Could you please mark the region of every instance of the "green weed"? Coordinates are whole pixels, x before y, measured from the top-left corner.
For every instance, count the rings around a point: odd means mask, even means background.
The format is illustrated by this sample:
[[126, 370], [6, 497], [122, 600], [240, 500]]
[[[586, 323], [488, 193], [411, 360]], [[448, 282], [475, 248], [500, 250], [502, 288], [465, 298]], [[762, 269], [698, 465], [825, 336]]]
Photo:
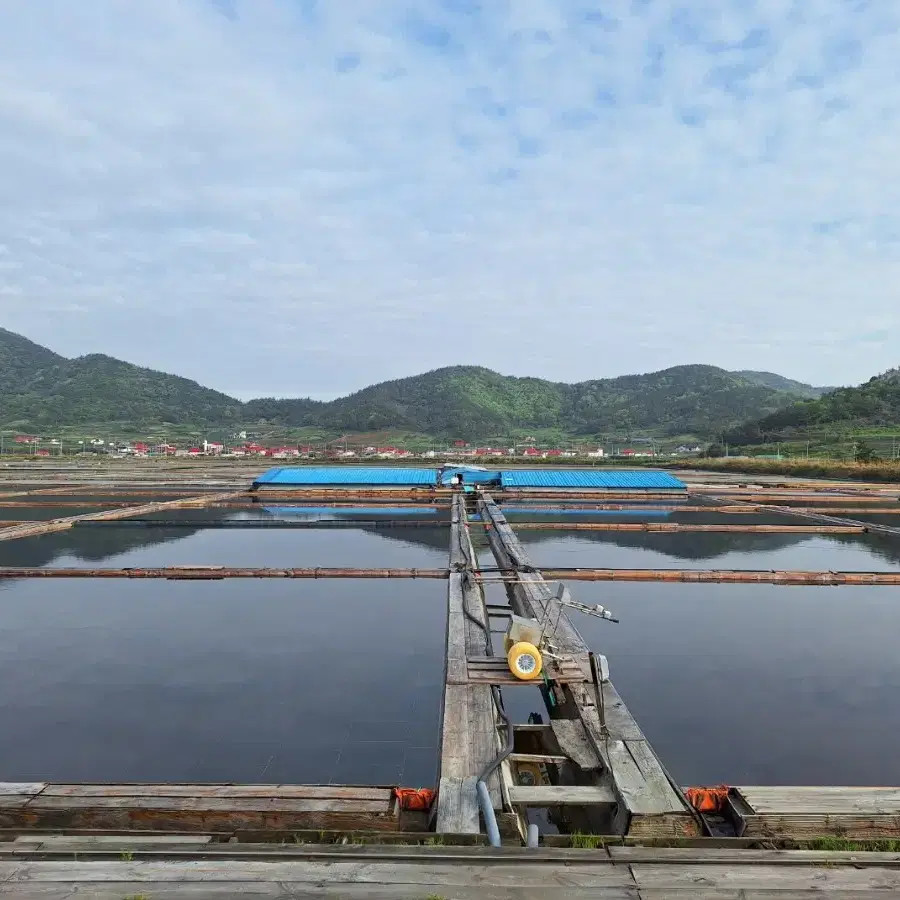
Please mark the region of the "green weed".
[[824, 836], [797, 843], [797, 849], [840, 852], [879, 852], [900, 853], [900, 839], [876, 839], [864, 841], [854, 840], [836, 836]]
[[577, 832], [571, 834], [571, 847], [578, 849], [597, 849], [603, 847], [605, 843], [603, 836], [599, 835]]

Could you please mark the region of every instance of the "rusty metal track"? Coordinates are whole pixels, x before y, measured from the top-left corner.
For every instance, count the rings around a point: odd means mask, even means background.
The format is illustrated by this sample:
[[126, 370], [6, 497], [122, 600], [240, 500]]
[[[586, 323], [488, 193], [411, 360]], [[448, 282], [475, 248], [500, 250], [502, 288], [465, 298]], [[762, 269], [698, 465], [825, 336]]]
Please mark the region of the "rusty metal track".
[[[770, 511], [808, 513], [854, 513], [900, 515], [900, 506], [870, 507], [810, 507], [804, 506], [780, 507], [764, 504], [738, 504], [722, 506], [678, 504], [598, 503], [576, 502], [539, 504], [540, 513], [574, 509], [590, 511], [657, 512], [671, 512], [741, 514]], [[194, 496], [193, 502], [215, 508], [252, 510], [263, 506], [300, 507], [311, 504], [322, 508], [351, 509], [364, 501], [364, 505], [415, 509], [428, 507], [449, 508], [449, 501], [442, 498], [420, 502], [387, 500], [382, 504], [375, 503], [372, 498], [346, 499], [338, 501], [309, 498], [303, 500], [254, 502], [244, 500], [204, 502], [206, 498]], [[31, 509], [44, 508], [140, 509], [139, 505], [124, 501], [67, 501], [54, 502], [0, 501], [0, 507], [27, 508]], [[505, 512], [515, 514], [517, 508], [508, 502], [501, 504]]]
[[[262, 519], [128, 519], [112, 521], [85, 521], [76, 523], [76, 527], [117, 527], [220, 529], [306, 529], [310, 530], [367, 527], [390, 529], [397, 528], [418, 528], [449, 525], [449, 519], [394, 518], [384, 519], [315, 519], [297, 520], [260, 518]], [[870, 530], [864, 525], [787, 525], [670, 523], [666, 522], [594, 523], [553, 521], [549, 522], [514, 522], [516, 530], [676, 533], [760, 533], [783, 534], [862, 534]]]
[[900, 492], [896, 491], [880, 496], [832, 492], [758, 492], [736, 493], [729, 491], [716, 494], [712, 492], [689, 492], [689, 496], [693, 496], [699, 499], [715, 496], [718, 500], [731, 501], [772, 501], [805, 502], [818, 501], [829, 503], [843, 502], [861, 504], [896, 503], [900, 496]]
[[[221, 580], [234, 578], [285, 579], [448, 579], [450, 569], [394, 568], [241, 568], [222, 566], [173, 566], [169, 567], [96, 568], [70, 568], [0, 567], [0, 579], [36, 578], [103, 579]], [[541, 573], [547, 581], [589, 581], [717, 583], [727, 584], [746, 583], [785, 585], [900, 585], [900, 572], [861, 572], [748, 570], [542, 568]], [[518, 577], [515, 569], [483, 568], [477, 571], [483, 581], [496, 581]]]
[[[823, 514], [822, 510], [816, 508], [799, 511], [795, 508], [786, 506], [767, 505], [763, 507], [763, 511], [783, 515], [791, 515], [832, 526], [862, 526], [872, 533], [889, 535], [895, 537], [900, 537], [900, 528], [879, 523], [866, 523], [858, 520]], [[866, 513], [879, 511], [865, 509]], [[711, 498], [713, 503], [717, 502], [717, 498]], [[849, 512], [845, 508], [842, 512]]]
[[807, 526], [751, 524], [706, 524], [655, 522], [625, 523], [517, 522], [513, 522], [515, 530], [554, 530], [577, 531], [674, 533], [760, 533], [783, 534], [845, 534], [866, 533], [868, 529], [865, 525], [815, 525]]
[[732, 570], [592, 569], [560, 569], [542, 568], [541, 573], [548, 580], [640, 582], [731, 583], [749, 583], [783, 585], [857, 585], [861, 586], [882, 585], [900, 585], [900, 572], [865, 572]]
[[125, 508], [92, 513], [87, 513], [45, 521], [37, 521], [17, 526], [0, 529], [0, 541], [12, 540], [67, 530], [79, 522], [91, 520], [97, 521], [121, 519], [172, 509], [206, 506], [217, 500], [228, 500], [241, 492], [223, 492], [174, 500], [138, 505], [126, 505]]
[[0, 579], [48, 578], [81, 579], [155, 579], [178, 580], [221, 580], [235, 578], [285, 579], [333, 579], [340, 578], [363, 579], [448, 579], [449, 569], [389, 568], [240, 568], [221, 566], [171, 566], [167, 567], [101, 568], [70, 568], [0, 567]]
[[308, 519], [294, 520], [267, 518], [255, 519], [213, 519], [207, 520], [175, 519], [125, 519], [112, 522], [98, 521], [83, 521], [75, 524], [77, 528], [127, 527], [197, 529], [229, 529], [233, 530], [250, 529], [290, 530], [343, 529], [360, 527], [381, 529], [442, 527], [451, 524], [449, 519], [398, 518], [382, 519]]

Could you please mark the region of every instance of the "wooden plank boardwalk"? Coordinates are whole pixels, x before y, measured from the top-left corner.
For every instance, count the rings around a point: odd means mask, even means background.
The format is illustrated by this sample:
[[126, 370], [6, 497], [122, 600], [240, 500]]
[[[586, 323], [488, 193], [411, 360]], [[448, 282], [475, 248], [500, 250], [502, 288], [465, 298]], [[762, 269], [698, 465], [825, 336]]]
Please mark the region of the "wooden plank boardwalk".
[[288, 900], [438, 900], [659, 900], [677, 898], [707, 900], [791, 900], [886, 897], [900, 892], [900, 857], [896, 854], [805, 853], [801, 851], [727, 851], [613, 847], [606, 850], [528, 850], [521, 848], [402, 847], [397, 848], [212, 844], [197, 840], [90, 838], [61, 837], [0, 843], [0, 895], [30, 900], [69, 900], [73, 895], [103, 900], [213, 900], [249, 896]]

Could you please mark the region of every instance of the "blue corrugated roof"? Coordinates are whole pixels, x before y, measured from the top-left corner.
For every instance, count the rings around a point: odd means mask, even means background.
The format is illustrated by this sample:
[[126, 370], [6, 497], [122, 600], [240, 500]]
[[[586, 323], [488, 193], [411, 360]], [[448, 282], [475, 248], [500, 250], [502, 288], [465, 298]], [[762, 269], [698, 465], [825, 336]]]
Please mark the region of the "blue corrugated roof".
[[547, 488], [583, 488], [642, 490], [685, 490], [685, 484], [667, 472], [657, 471], [580, 470], [570, 469], [548, 470], [506, 470], [501, 473], [501, 487], [518, 488], [536, 487]]
[[358, 485], [403, 486], [436, 485], [437, 470], [428, 468], [376, 467], [344, 466], [273, 468], [257, 478], [254, 482], [254, 486], [293, 486], [326, 485], [337, 486]]

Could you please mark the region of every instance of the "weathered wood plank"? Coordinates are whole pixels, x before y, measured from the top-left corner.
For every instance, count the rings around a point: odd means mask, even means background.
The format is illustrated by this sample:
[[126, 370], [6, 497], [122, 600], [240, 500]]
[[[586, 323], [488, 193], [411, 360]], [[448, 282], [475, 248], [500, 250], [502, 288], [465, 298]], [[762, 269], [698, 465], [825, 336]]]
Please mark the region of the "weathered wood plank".
[[857, 891], [861, 890], [900, 891], [900, 869], [884, 867], [822, 866], [745, 865], [731, 864], [647, 864], [635, 863], [630, 866], [639, 889], [650, 888], [673, 890], [690, 890], [696, 888], [722, 888], [736, 890], [766, 890], [774, 892], [790, 890], [820, 891], [827, 895], [829, 891]]
[[783, 814], [802, 813], [853, 813], [879, 815], [900, 815], [900, 787], [789, 786], [741, 786], [735, 788], [756, 813], [779, 813]]
[[562, 751], [581, 768], [587, 770], [600, 768], [602, 764], [601, 760], [589, 739], [583, 723], [577, 719], [554, 719], [549, 723]]
[[[423, 887], [419, 885], [367, 884], [282, 884], [275, 882], [201, 882], [173, 884], [154, 882], [128, 882], [116, 884], [90, 884], [89, 893], [79, 890], [86, 885], [32, 884], [0, 885], [0, 896], [14, 896], [20, 900], [72, 900], [72, 887], [79, 888], [78, 896], [88, 896], [93, 900], [117, 900], [143, 896], [150, 900], [233, 900], [237, 897], [257, 897], [269, 900], [424, 900]], [[454, 886], [447, 900], [547, 900], [547, 888], [480, 886]], [[590, 888], [554, 888], [553, 897], [557, 900], [640, 900], [636, 887], [603, 887], [600, 891]]]
[[611, 738], [622, 740], [646, 740], [643, 733], [614, 686], [611, 681], [606, 681], [601, 684], [603, 704], [603, 711], [608, 732]]
[[628, 867], [611, 865], [608, 860], [592, 864], [547, 865], [518, 861], [513, 863], [495, 862], [490, 865], [457, 863], [435, 864], [420, 862], [402, 864], [358, 861], [256, 861], [200, 860], [163, 862], [135, 860], [131, 861], [42, 861], [0, 862], [0, 878], [14, 884], [23, 883], [82, 882], [89, 884], [108, 882], [167, 883], [230, 881], [236, 883], [267, 881], [304, 884], [347, 883], [397, 885], [412, 884], [435, 890], [437, 886], [492, 885], [520, 889], [524, 886], [552, 888], [571, 886], [578, 887], [632, 887], [633, 883]]
[[795, 787], [743, 786], [732, 791], [733, 805], [739, 819], [739, 830], [742, 835], [751, 836], [806, 838], [831, 835], [857, 839], [888, 837], [900, 837], [900, 789], [888, 787]]
[[103, 784], [86, 783], [76, 784], [51, 783], [43, 787], [43, 797], [121, 797], [136, 798], [159, 797], [214, 798], [266, 798], [278, 802], [284, 799], [327, 799], [357, 801], [380, 801], [390, 804], [393, 788], [359, 786], [325, 785], [265, 784], [139, 783]]
[[24, 807], [28, 803], [36, 796], [33, 794], [6, 794], [0, 798], [0, 811], [7, 809], [12, 809]]
[[[48, 806], [42, 807], [0, 808], [0, 828], [23, 830], [29, 829], [129, 831], [224, 832], [249, 832], [314, 830], [393, 831], [399, 826], [396, 817], [383, 811], [373, 812], [347, 806], [326, 809], [272, 806], [260, 809], [236, 809], [237, 800], [229, 800], [221, 807], [212, 807], [210, 800], [200, 808], [171, 808], [171, 803], [159, 806], [76, 806], [66, 803], [59, 807]], [[323, 804], [328, 801], [290, 801], [294, 804]], [[242, 801], [252, 807], [253, 801]]]
[[510, 803], [540, 807], [570, 804], [579, 805], [610, 805], [618, 802], [615, 792], [610, 786], [600, 785], [576, 786], [535, 785], [531, 786], [514, 785], [509, 788]]
[[886, 838], [900, 838], [900, 815], [886, 815], [829, 813], [813, 814], [780, 814], [769, 813], [760, 815], [741, 815], [739, 834], [744, 837], [759, 837], [793, 839], [806, 839], [815, 837], [832, 836], [860, 840]]
[[817, 864], [867, 866], [900, 866], [900, 853], [868, 851], [771, 850], [765, 849], [714, 847], [657, 847], [609, 845], [606, 850], [615, 862], [644, 863], [684, 863], [693, 865], [734, 863], [741, 865], [765, 864], [794, 865], [810, 865]]
[[564, 764], [570, 762], [569, 757], [562, 755], [558, 755], [538, 753], [518, 753], [514, 752], [509, 755], [508, 760], [515, 762], [523, 762], [544, 763], [558, 765]]
[[39, 793], [48, 785], [44, 782], [0, 782], [0, 804], [5, 802], [4, 797], [12, 795], [33, 795]]
[[42, 793], [30, 802], [26, 811], [72, 809], [115, 809], [191, 811], [207, 810], [245, 812], [316, 812], [373, 813], [387, 815], [391, 805], [383, 800], [359, 800], [319, 798], [309, 799], [253, 797], [190, 797], [143, 796], [138, 798], [126, 796], [51, 796]]

